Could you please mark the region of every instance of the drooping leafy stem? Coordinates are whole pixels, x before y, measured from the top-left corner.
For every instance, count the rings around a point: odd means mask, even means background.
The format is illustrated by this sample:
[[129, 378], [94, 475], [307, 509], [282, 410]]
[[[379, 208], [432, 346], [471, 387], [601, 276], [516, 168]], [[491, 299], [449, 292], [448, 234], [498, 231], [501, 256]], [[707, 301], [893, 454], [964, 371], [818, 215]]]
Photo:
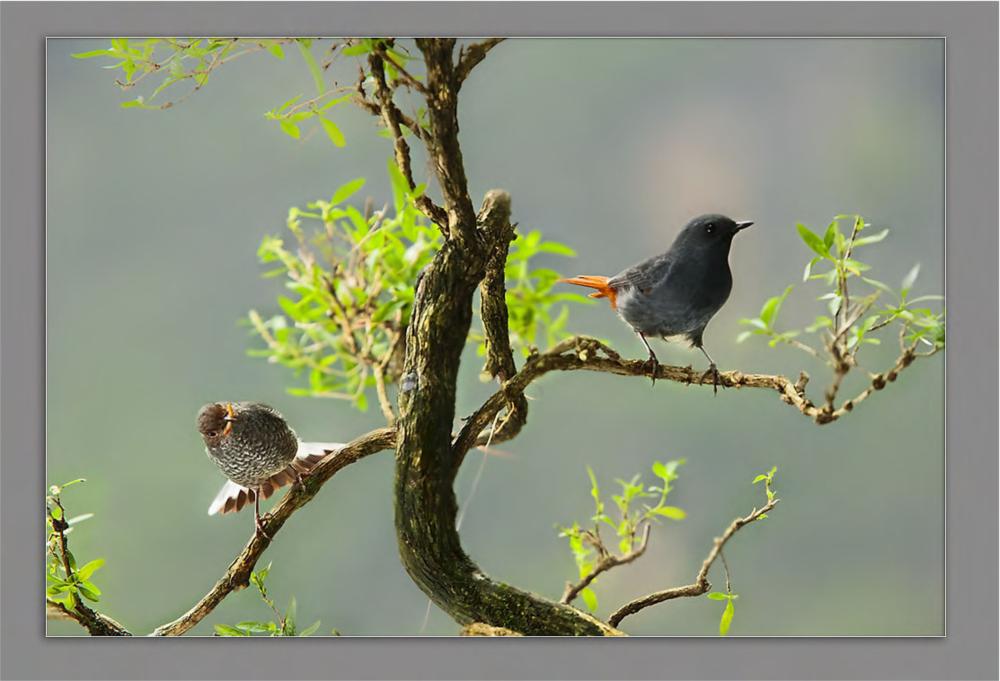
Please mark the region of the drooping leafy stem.
[[[725, 573], [725, 592], [708, 592], [707, 598], [718, 601], [727, 601], [720, 619], [719, 628], [719, 634], [723, 636], [727, 635], [733, 620], [735, 612], [734, 607], [734, 602], [740, 596], [732, 591], [730, 570], [721, 546], [718, 551], [719, 557], [722, 561]], [[766, 473], [757, 475], [751, 483], [755, 485], [764, 481], [767, 504], [771, 505], [775, 502], [776, 494], [773, 488], [773, 481], [777, 468], [773, 467]], [[751, 516], [754, 522], [768, 518], [766, 512], [759, 512], [755, 511]]]

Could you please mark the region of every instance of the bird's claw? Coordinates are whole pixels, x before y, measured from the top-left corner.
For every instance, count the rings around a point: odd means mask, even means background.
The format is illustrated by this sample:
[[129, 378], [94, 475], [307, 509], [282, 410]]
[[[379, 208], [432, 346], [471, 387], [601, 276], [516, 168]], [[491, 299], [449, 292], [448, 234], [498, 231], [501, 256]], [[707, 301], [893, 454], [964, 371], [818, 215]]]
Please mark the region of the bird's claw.
[[649, 374], [653, 387], [655, 383], [659, 366], [659, 362], [655, 356], [650, 356], [643, 364], [644, 371]]
[[268, 535], [264, 528], [263, 524], [260, 518], [255, 518], [255, 534], [258, 534], [268, 541], [272, 539], [270, 535]]
[[711, 375], [713, 386], [713, 393], [717, 394], [720, 383], [720, 375], [715, 364], [713, 362], [703, 374], [700, 380], [700, 384], [704, 384], [707, 377]]

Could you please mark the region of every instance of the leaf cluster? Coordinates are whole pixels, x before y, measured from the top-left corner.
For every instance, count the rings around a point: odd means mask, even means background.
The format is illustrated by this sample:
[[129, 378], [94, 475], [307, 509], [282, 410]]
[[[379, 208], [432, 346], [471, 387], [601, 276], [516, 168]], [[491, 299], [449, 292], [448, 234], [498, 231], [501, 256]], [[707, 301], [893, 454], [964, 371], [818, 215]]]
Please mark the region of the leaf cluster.
[[62, 604], [69, 610], [75, 610], [81, 598], [95, 602], [99, 601], [102, 592], [92, 580], [92, 576], [106, 563], [103, 558], [94, 559], [78, 567], [76, 558], [66, 545], [65, 537], [73, 531], [78, 524], [93, 517], [92, 513], [83, 514], [67, 519], [62, 500], [62, 492], [70, 486], [85, 482], [82, 477], [60, 485], [51, 485], [46, 500], [46, 526], [47, 530], [46, 549], [46, 595], [49, 600]]
[[[593, 470], [588, 465], [587, 470], [591, 485], [590, 492], [594, 505], [590, 528], [585, 528], [575, 521], [572, 526], [560, 528], [559, 536], [566, 537], [577, 568], [579, 578], [584, 579], [593, 573], [602, 561], [612, 555], [608, 549], [601, 534], [601, 526], [609, 527], [617, 539], [618, 560], [624, 561], [640, 550], [639, 532], [646, 524], [657, 523], [661, 518], [681, 521], [687, 516], [683, 509], [666, 503], [669, 494], [673, 487], [671, 483], [678, 478], [677, 470], [686, 461], [679, 459], [664, 463], [657, 461], [652, 465], [652, 472], [658, 482], [647, 486], [642, 483], [640, 474], [630, 480], [616, 479], [621, 491], [611, 496], [614, 518], [607, 511], [608, 505], [604, 500]], [[595, 611], [598, 605], [597, 596], [589, 585], [579, 592], [589, 610]]]
[[[845, 350], [853, 356], [861, 346], [881, 344], [876, 332], [896, 322], [901, 323], [900, 335], [906, 342], [923, 344], [932, 350], [943, 349], [945, 341], [945, 313], [917, 303], [941, 300], [939, 295], [909, 296], [919, 273], [919, 263], [909, 270], [897, 290], [870, 276], [871, 267], [857, 258], [858, 249], [883, 242], [889, 234], [888, 228], [862, 237], [862, 232], [871, 227], [861, 215], [837, 215], [821, 235], [802, 224], [797, 225], [798, 235], [812, 254], [803, 271], [803, 282], [814, 281], [822, 283], [826, 290], [816, 298], [824, 304], [824, 314], [817, 315], [812, 323], [802, 329], [778, 329], [777, 322], [782, 305], [794, 287], [789, 285], [782, 293], [766, 300], [757, 317], [742, 319], [740, 323], [751, 328], [739, 334], [736, 341], [741, 342], [754, 335], [766, 338], [772, 348], [781, 343], [794, 345], [816, 356], [821, 355], [814, 347], [798, 339], [804, 334], [816, 334], [825, 346], [842, 343]], [[876, 303], [884, 296], [892, 299], [876, 308]], [[850, 226], [849, 232], [841, 229], [842, 222]]]
[[[264, 277], [283, 277], [286, 292], [277, 299], [281, 311], [268, 315], [251, 309], [246, 320], [265, 345], [248, 353], [287, 367], [306, 380], [288, 391], [294, 395], [345, 399], [361, 410], [368, 409], [367, 389], [399, 381], [406, 330], [411, 316], [417, 280], [443, 243], [439, 230], [418, 209], [415, 201], [426, 190], [423, 184], [411, 190], [394, 160], [389, 159], [387, 166], [394, 202], [378, 211], [360, 210], [348, 201], [362, 189], [366, 181], [361, 177], [339, 187], [331, 197], [290, 209], [286, 223], [288, 236], [266, 236], [258, 249], [259, 261], [269, 267]], [[564, 245], [543, 240], [537, 230], [512, 241], [506, 268], [511, 345], [527, 354], [539, 342], [553, 343], [569, 335], [564, 330], [571, 302], [590, 302], [586, 297], [551, 290], [560, 275], [549, 268], [533, 267], [535, 258], [543, 254], [573, 256], [573, 251]], [[478, 330], [469, 336], [485, 352], [484, 334]]]
[[[265, 568], [251, 573], [250, 581], [255, 587], [260, 598], [274, 615], [274, 619], [260, 621], [250, 620], [242, 621], [234, 625], [220, 624], [214, 625], [215, 635], [223, 637], [248, 637], [259, 635], [274, 637], [309, 637], [319, 629], [321, 622], [318, 620], [302, 630], [297, 629], [297, 605], [295, 597], [291, 597], [289, 604], [284, 612], [278, 609], [267, 588], [266, 580], [271, 568], [271, 562]], [[332, 634], [337, 635], [336, 629]]]

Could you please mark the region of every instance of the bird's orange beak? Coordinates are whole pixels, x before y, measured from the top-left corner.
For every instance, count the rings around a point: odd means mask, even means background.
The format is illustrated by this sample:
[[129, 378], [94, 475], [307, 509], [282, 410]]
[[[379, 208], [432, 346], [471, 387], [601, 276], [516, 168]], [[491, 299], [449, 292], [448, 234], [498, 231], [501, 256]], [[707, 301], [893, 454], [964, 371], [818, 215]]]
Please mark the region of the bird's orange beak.
[[232, 403], [227, 402], [225, 407], [227, 415], [224, 419], [226, 423], [225, 427], [222, 433], [223, 436], [227, 436], [231, 433], [233, 426], [233, 422], [235, 419]]

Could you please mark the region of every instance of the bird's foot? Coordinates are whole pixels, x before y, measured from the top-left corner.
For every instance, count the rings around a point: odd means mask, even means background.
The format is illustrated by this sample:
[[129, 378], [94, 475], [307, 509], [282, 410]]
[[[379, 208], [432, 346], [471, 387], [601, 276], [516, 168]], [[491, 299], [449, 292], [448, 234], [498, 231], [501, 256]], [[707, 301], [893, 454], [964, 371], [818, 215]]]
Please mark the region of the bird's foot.
[[650, 376], [653, 387], [655, 383], [659, 366], [658, 360], [654, 355], [650, 355], [648, 359], [643, 364], [643, 370]]
[[707, 377], [711, 374], [713, 385], [713, 393], [717, 394], [720, 383], [720, 375], [716, 365], [712, 363], [707, 371], [705, 371], [700, 380], [700, 384], [704, 384]]
[[298, 471], [293, 469], [295, 474], [295, 484], [300, 490], [305, 491], [305, 485], [304, 478], [310, 474], [308, 472], [304, 473]]
[[268, 535], [264, 528], [262, 520], [259, 516], [255, 516], [255, 534], [258, 534], [269, 541], [272, 539], [270, 535]]

